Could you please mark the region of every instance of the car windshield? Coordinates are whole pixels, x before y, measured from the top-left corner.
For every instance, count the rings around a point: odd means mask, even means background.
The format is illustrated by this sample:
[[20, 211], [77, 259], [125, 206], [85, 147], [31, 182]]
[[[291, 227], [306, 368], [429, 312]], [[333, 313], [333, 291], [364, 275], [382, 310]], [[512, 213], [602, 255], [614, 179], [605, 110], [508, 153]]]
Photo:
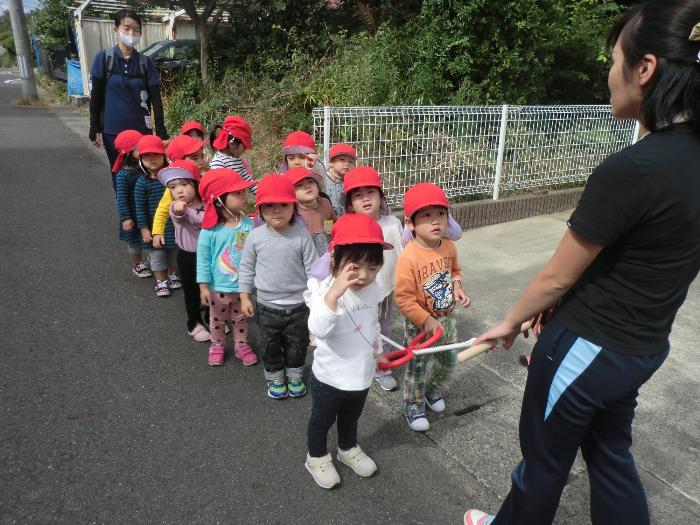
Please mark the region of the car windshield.
[[160, 41], [152, 44], [140, 52], [146, 56], [154, 56], [157, 52], [170, 43], [170, 41]]

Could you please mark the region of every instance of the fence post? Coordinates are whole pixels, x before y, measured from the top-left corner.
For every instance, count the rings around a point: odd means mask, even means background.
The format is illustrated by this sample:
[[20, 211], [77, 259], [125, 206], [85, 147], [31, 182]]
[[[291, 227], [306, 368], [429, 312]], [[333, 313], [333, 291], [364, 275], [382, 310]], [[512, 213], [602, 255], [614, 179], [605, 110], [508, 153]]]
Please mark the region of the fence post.
[[324, 164], [327, 168], [329, 165], [329, 160], [330, 138], [330, 106], [324, 106], [324, 116], [323, 139], [323, 158]]
[[632, 141], [632, 145], [634, 145], [639, 139], [640, 128], [640, 124], [639, 121], [635, 121], [635, 125], [634, 127]]
[[498, 148], [496, 169], [493, 192], [493, 200], [498, 200], [499, 196], [499, 189], [503, 165], [503, 160], [505, 145], [507, 121], [508, 109], [508, 105], [506, 104], [502, 106], [502, 112], [499, 135], [499, 141]]

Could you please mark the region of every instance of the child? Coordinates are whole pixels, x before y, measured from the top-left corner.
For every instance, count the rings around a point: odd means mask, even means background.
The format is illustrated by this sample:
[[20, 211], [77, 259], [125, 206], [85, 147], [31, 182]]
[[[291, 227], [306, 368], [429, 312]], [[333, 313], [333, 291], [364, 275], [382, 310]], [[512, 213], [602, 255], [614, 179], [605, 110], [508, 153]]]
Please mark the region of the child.
[[165, 192], [165, 188], [157, 178], [158, 171], [166, 166], [165, 149], [163, 142], [159, 137], [152, 135], [144, 135], [137, 144], [139, 163], [142, 170], [142, 175], [135, 184], [135, 201], [138, 226], [140, 230], [144, 249], [148, 249], [151, 270], [156, 276], [155, 294], [159, 297], [168, 297], [171, 293], [171, 289], [182, 288], [176, 269], [176, 260], [177, 250], [172, 223], [168, 221], [165, 228], [165, 247], [159, 248], [152, 245], [152, 231], [153, 217], [159, 202]]
[[131, 259], [133, 273], [140, 278], [146, 278], [151, 276], [152, 272], [142, 260], [142, 253], [141, 240], [136, 225], [135, 184], [139, 177], [139, 171], [138, 164], [134, 156], [135, 148], [142, 136], [140, 132], [133, 130], [127, 130], [118, 134], [115, 140], [115, 147], [119, 154], [112, 168], [112, 172], [116, 173], [115, 182], [117, 205], [119, 215], [120, 227], [119, 231], [120, 239], [126, 242]]
[[303, 218], [311, 235], [317, 250], [317, 255], [321, 256], [326, 252], [328, 244], [328, 236], [336, 217], [329, 199], [321, 195], [321, 177], [302, 167], [295, 167], [287, 171], [286, 176], [294, 186], [298, 211]]
[[[378, 222], [382, 229], [384, 239], [393, 245], [393, 249], [384, 252], [384, 263], [377, 276], [377, 281], [383, 290], [383, 298], [379, 310], [379, 321], [382, 335], [390, 338], [392, 321], [394, 280], [397, 261], [402, 251], [402, 225], [398, 218], [392, 215], [385, 199], [379, 175], [373, 168], [365, 166], [359, 166], [348, 171], [344, 178], [343, 185], [345, 200], [345, 207], [348, 213], [356, 213], [368, 215]], [[376, 370], [375, 379], [383, 390], [392, 391], [398, 387], [391, 370]], [[392, 350], [385, 342], [382, 347], [385, 353]]]
[[244, 180], [236, 171], [225, 168], [218, 168], [208, 172], [200, 183], [200, 194], [206, 206], [197, 247], [197, 280], [199, 284], [201, 304], [210, 305], [210, 324], [211, 342], [208, 361], [210, 366], [221, 366], [224, 361], [225, 322], [230, 320], [233, 324], [235, 354], [247, 367], [259, 362], [248, 342], [248, 320], [241, 310], [239, 291], [239, 265], [246, 239], [253, 226], [253, 221], [242, 212], [247, 201], [246, 190], [253, 186], [253, 182]]
[[[210, 144], [216, 151], [210, 163], [210, 169], [221, 168], [227, 168], [235, 171], [246, 181], [253, 181], [253, 172], [247, 160], [242, 155], [248, 149], [253, 149], [251, 138], [252, 130], [246, 121], [237, 116], [227, 116], [222, 126], [217, 126], [210, 134]], [[255, 193], [255, 188], [251, 186], [251, 193]]]
[[322, 180], [325, 176], [326, 172], [325, 168], [319, 160], [316, 151], [316, 145], [312, 136], [305, 132], [301, 131], [296, 131], [289, 134], [285, 139], [283, 146], [283, 152], [284, 158], [280, 169], [281, 173], [286, 173], [289, 169], [297, 167], [305, 168], [311, 171]]
[[[442, 326], [443, 335], [436, 345], [456, 342], [455, 320], [451, 314], [457, 301], [467, 308], [471, 302], [463, 290], [462, 279], [454, 243], [443, 237], [448, 225], [448, 201], [444, 192], [440, 187], [429, 183], [419, 183], [411, 187], [404, 195], [404, 220], [414, 239], [408, 243], [398, 260], [395, 285], [395, 301], [399, 310], [406, 318], [407, 339], [414, 337], [420, 330], [432, 335], [438, 326]], [[445, 411], [445, 404], [441, 394], [441, 389], [448, 379], [456, 363], [456, 351], [446, 351], [423, 357], [416, 357], [409, 362], [405, 372], [403, 402], [404, 415], [410, 428], [416, 431], [428, 431], [429, 423], [425, 416], [424, 403], [434, 412]]]
[[356, 157], [355, 151], [350, 145], [341, 143], [331, 147], [329, 155], [329, 168], [325, 176], [325, 188], [333, 206], [335, 212], [338, 217], [342, 216], [345, 212], [345, 200], [343, 184], [344, 178], [348, 171], [355, 167]]
[[203, 127], [197, 120], [191, 120], [186, 122], [181, 126], [179, 134], [189, 136], [203, 143], [205, 136], [205, 132]]
[[[171, 162], [184, 159], [194, 163], [200, 174], [205, 168], [205, 163], [203, 151], [204, 146], [204, 142], [185, 135], [180, 135], [170, 141], [166, 149], [166, 153]], [[153, 244], [155, 248], [160, 248], [164, 239], [163, 236], [166, 223], [170, 215], [170, 207], [173, 201], [171, 192], [165, 191], [159, 203], [154, 215], [152, 232], [153, 238]]]
[[383, 261], [383, 251], [393, 247], [384, 241], [381, 228], [369, 215], [347, 214], [340, 218], [332, 230], [332, 274], [321, 281], [314, 278], [309, 279], [305, 298], [310, 310], [309, 331], [315, 336], [317, 348], [314, 354], [310, 384], [312, 399], [312, 411], [308, 427], [308, 451], [305, 466], [319, 486], [329, 489], [339, 484], [340, 479], [327, 450], [327, 436], [330, 428], [337, 419], [338, 445], [338, 461], [350, 466], [359, 476], [370, 477], [377, 469], [375, 462], [364, 453], [357, 443], [357, 426], [374, 374], [377, 358], [382, 359], [379, 340], [378, 306], [384, 294], [375, 279]]
[[169, 189], [165, 192], [173, 199], [169, 212], [174, 226], [176, 243], [179, 248], [177, 255], [177, 266], [182, 281], [187, 318], [187, 327], [188, 333], [194, 340], [203, 342], [210, 340], [210, 334], [203, 324], [200, 299], [196, 278], [196, 254], [197, 244], [204, 212], [204, 206], [198, 194], [198, 187], [200, 176], [198, 168], [191, 162], [187, 160], [176, 160], [158, 172], [158, 180]]
[[303, 396], [306, 390], [302, 377], [309, 342], [308, 323], [309, 310], [304, 301], [303, 293], [306, 289], [310, 268], [316, 257], [315, 247], [307, 229], [295, 222], [295, 190], [288, 178], [278, 174], [269, 174], [258, 183], [256, 202], [260, 217], [265, 223], [252, 231], [246, 242], [240, 267], [239, 284], [242, 312], [251, 318], [254, 313], [250, 297], [254, 286], [256, 290], [259, 351], [262, 355], [268, 396], [274, 399], [281, 399], [289, 396], [295, 398]]

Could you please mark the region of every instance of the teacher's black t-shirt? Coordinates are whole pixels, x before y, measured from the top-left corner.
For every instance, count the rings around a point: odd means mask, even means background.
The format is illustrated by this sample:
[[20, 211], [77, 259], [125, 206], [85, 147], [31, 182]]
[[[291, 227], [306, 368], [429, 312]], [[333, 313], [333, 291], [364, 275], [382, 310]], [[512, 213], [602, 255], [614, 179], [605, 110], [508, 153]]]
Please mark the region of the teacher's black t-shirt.
[[700, 268], [700, 139], [693, 133], [690, 124], [675, 124], [652, 133], [633, 145], [605, 160], [591, 175], [578, 205], [569, 220], [570, 229], [592, 242], [605, 247], [563, 299], [557, 311], [568, 327], [582, 337], [600, 346], [622, 353], [636, 355], [650, 355], [666, 349], [674, 318]]

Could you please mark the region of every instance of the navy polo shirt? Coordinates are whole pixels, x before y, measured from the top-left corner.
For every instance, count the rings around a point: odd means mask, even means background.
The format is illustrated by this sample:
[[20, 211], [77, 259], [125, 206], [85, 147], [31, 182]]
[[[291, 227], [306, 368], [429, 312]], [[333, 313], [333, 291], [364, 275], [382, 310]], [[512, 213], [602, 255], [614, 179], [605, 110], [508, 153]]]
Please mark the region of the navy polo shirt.
[[[149, 115], [148, 104], [148, 87], [160, 85], [159, 75], [151, 59], [147, 57], [146, 79], [141, 77], [139, 53], [134, 50], [128, 60], [124, 58], [118, 46], [115, 46], [111, 75], [105, 88], [104, 115], [102, 133], [116, 135], [122, 131], [129, 129], [137, 130], [143, 133], [151, 133], [146, 124], [145, 117]], [[90, 73], [93, 78], [105, 79], [105, 51], [101, 50], [95, 57]]]

